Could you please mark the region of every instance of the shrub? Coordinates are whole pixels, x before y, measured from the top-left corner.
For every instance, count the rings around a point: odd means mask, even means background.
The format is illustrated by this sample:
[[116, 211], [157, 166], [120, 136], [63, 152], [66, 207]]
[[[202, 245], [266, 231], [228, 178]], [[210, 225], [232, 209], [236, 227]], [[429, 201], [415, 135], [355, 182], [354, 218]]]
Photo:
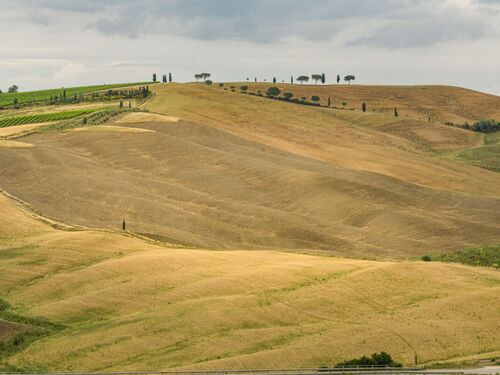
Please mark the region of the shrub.
[[225, 85], [223, 83], [219, 83], [218, 85], [219, 87], [223, 87]]
[[402, 367], [402, 364], [397, 362], [393, 361], [392, 356], [385, 352], [381, 352], [379, 353], [372, 353], [371, 357], [363, 356], [359, 358], [354, 359], [342, 362], [336, 365], [335, 367], [345, 367], [366, 366], [379, 366], [398, 367]]
[[284, 94], [283, 92], [283, 97], [288, 100], [292, 99], [294, 95], [292, 92], [285, 92]]
[[267, 95], [271, 97], [275, 97], [279, 95], [281, 91], [278, 87], [269, 87], [266, 92]]
[[319, 96], [313, 95], [311, 98], [312, 101], [317, 102], [321, 99], [320, 98]]
[[248, 90], [248, 86], [246, 85], [242, 85], [241, 87], [240, 85], [240, 90], [243, 91], [247, 91]]
[[425, 255], [421, 257], [422, 261], [429, 262], [432, 260], [430, 256], [429, 255]]
[[484, 119], [474, 123], [473, 128], [476, 131], [488, 133], [491, 132], [495, 132], [499, 130], [500, 128], [500, 123], [498, 123], [494, 120], [484, 120]]
[[210, 85], [214, 82], [210, 80], [206, 80], [205, 83], [206, 85]]

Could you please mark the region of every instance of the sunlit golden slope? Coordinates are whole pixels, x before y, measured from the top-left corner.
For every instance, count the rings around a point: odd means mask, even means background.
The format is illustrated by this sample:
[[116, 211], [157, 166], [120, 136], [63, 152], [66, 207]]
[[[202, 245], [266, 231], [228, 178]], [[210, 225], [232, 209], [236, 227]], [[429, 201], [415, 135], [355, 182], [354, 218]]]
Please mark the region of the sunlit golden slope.
[[398, 360], [411, 364], [416, 353], [422, 362], [440, 360], [476, 354], [488, 355], [500, 349], [498, 311], [500, 304], [500, 277], [498, 271], [449, 264], [410, 262], [401, 263], [354, 260], [267, 251], [214, 251], [165, 248], [116, 233], [101, 231], [60, 231], [27, 216], [0, 195], [0, 280], [0, 298], [8, 301], [16, 312], [26, 316], [35, 316], [66, 326], [62, 330], [34, 342], [23, 350], [6, 359], [8, 364], [27, 370], [75, 371], [151, 369], [174, 367], [235, 368], [317, 366], [381, 350], [389, 351]]
[[155, 95], [146, 106], [150, 110], [172, 116], [167, 118], [150, 116], [124, 119], [114, 125], [131, 131], [117, 132], [118, 128], [102, 127], [93, 130], [36, 134], [21, 139], [29, 148], [0, 148], [0, 175], [3, 188], [31, 204], [44, 214], [72, 223], [94, 227], [119, 228], [125, 218], [131, 231], [173, 243], [200, 247], [238, 249], [286, 249], [310, 251], [325, 250], [337, 255], [373, 258], [404, 258], [433, 251], [451, 250], [500, 242], [500, 179], [497, 173], [462, 163], [436, 158], [435, 151], [461, 148], [481, 142], [480, 135], [469, 131], [412, 119], [396, 119], [390, 114], [314, 108], [225, 91], [215, 86], [162, 84], [154, 86]]

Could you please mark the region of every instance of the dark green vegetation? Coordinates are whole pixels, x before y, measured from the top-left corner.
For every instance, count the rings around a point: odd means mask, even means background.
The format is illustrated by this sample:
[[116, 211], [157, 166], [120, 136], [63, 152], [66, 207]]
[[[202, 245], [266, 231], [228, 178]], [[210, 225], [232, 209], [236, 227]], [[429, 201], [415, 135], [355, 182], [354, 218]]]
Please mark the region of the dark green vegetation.
[[378, 366], [395, 367], [402, 367], [402, 364], [394, 361], [391, 356], [391, 355], [383, 351], [379, 353], [372, 353], [371, 357], [363, 356], [359, 358], [348, 360], [340, 363], [335, 366], [338, 367], [347, 367], [370, 366], [375, 366], [380, 367]]
[[0, 370], [7, 371], [22, 370], [5, 365], [6, 359], [13, 354], [25, 348], [36, 339], [49, 335], [54, 332], [64, 329], [64, 325], [55, 324], [46, 320], [23, 316], [13, 312], [10, 304], [0, 298]]
[[13, 93], [6, 93], [0, 94], [0, 106], [13, 105], [16, 98], [17, 104], [20, 104], [32, 102], [47, 101], [52, 97], [59, 96], [64, 96], [68, 98], [78, 95], [104, 90], [122, 87], [133, 86], [146, 84], [149, 82], [141, 82], [139, 83], [123, 83], [103, 85], [99, 85], [53, 89], [32, 91]]
[[85, 109], [81, 110], [76, 110], [59, 112], [51, 113], [46, 113], [33, 115], [17, 116], [4, 118], [0, 119], [0, 128], [18, 125], [27, 124], [47, 122], [63, 120], [69, 119], [92, 113], [96, 111], [96, 109]]
[[487, 267], [500, 268], [500, 245], [493, 245], [482, 247], [472, 248], [459, 251], [432, 255], [424, 255], [421, 260], [428, 261], [455, 262], [475, 266], [482, 266]]
[[474, 123], [473, 125], [469, 125], [468, 122], [461, 126], [463, 128], [485, 133], [489, 133], [496, 132], [500, 130], [500, 122], [498, 122], [492, 119], [487, 120], [483, 119]]

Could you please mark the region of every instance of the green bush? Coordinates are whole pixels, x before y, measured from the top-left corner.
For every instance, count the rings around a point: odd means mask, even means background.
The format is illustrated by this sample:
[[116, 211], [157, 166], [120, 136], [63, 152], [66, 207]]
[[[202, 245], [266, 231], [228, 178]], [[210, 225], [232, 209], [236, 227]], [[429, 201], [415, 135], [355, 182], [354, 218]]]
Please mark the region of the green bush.
[[247, 91], [248, 90], [248, 86], [246, 85], [242, 85], [241, 87], [240, 85], [240, 90], [243, 91]]
[[430, 256], [429, 255], [425, 255], [421, 257], [422, 261], [429, 262], [432, 260]]
[[292, 99], [294, 95], [292, 92], [285, 92], [283, 95], [284, 98], [288, 100]]
[[370, 357], [364, 356], [354, 359], [342, 362], [336, 365], [335, 367], [347, 367], [368, 366], [377, 366], [398, 367], [402, 367], [402, 364], [397, 362], [393, 361], [392, 356], [385, 352], [381, 352], [379, 353], [373, 353]]
[[320, 98], [319, 96], [313, 95], [311, 98], [312, 101], [317, 102], [321, 99]]
[[266, 92], [267, 95], [271, 97], [275, 97], [279, 95], [281, 91], [278, 87], [269, 87]]

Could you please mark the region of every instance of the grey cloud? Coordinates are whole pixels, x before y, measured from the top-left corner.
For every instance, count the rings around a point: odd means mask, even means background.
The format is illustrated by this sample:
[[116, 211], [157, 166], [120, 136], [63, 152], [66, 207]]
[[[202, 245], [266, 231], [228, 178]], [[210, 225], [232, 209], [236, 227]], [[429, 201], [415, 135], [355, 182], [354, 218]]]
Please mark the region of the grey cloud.
[[[85, 26], [102, 34], [136, 38], [149, 34], [164, 34], [202, 40], [241, 40], [260, 43], [274, 43], [292, 36], [313, 41], [328, 41], [335, 37], [344, 27], [353, 26], [364, 31], [362, 37], [357, 36], [352, 40], [343, 40], [345, 44], [365, 45], [377, 47], [398, 48], [427, 46], [449, 40], [477, 38], [488, 33], [494, 23], [494, 10], [500, 10], [500, 2], [496, 0], [476, 0], [473, 4], [487, 6], [487, 10], [476, 9], [473, 15], [448, 1], [448, 7], [441, 7], [445, 2], [437, 0], [346, 0], [305, 2], [301, 0], [249, 0], [245, 1], [223, 0], [120, 0], [74, 2], [59, 0], [38, 0], [38, 8], [54, 12], [82, 12], [95, 14], [96, 19]], [[35, 17], [35, 21], [43, 22], [49, 17]], [[373, 20], [377, 20], [380, 26], [373, 27]], [[440, 5], [442, 12], [436, 13], [435, 8]]]

